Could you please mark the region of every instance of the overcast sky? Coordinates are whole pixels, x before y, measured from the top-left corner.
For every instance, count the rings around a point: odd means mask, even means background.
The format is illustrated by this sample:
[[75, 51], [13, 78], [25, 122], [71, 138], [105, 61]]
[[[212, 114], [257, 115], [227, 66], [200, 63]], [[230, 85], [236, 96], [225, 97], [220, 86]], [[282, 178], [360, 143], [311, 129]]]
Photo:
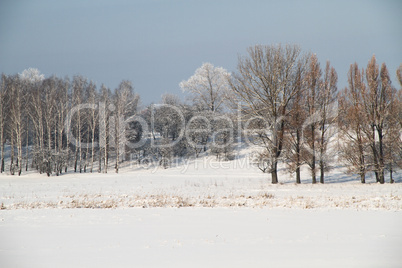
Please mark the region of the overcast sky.
[[170, 1], [166, 0], [122, 1], [80, 1], [32, 0], [28, 1], [0, 0], [0, 72], [11, 74], [19, 73], [30, 67], [38, 68], [46, 77], [55, 74], [62, 77], [80, 74], [96, 82], [99, 87], [102, 83], [114, 90], [123, 78], [132, 81], [136, 92], [140, 94], [143, 104], [160, 101], [160, 95], [167, 92], [182, 95], [178, 84], [184, 79], [188, 79], [203, 62], [210, 62], [216, 66], [221, 66], [231, 71], [235, 71], [238, 55], [245, 55], [247, 47], [257, 44], [298, 44], [306, 52], [316, 53], [324, 69], [326, 60], [330, 60], [339, 75], [338, 89], [346, 86], [346, 75], [350, 64], [356, 61], [364, 69], [374, 53], [380, 63], [385, 62], [392, 73], [393, 84], [397, 87], [395, 71], [402, 61], [402, 1], [236, 1], [232, 0], [214, 1]]

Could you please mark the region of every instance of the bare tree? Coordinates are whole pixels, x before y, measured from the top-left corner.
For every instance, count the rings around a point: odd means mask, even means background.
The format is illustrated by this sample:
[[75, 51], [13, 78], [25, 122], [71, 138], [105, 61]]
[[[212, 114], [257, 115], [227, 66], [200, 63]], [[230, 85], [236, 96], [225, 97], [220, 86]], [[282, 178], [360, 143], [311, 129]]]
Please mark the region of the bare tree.
[[41, 85], [37, 84], [31, 87], [30, 96], [30, 101], [28, 102], [30, 105], [29, 110], [28, 108], [29, 115], [33, 123], [34, 127], [35, 140], [34, 144], [35, 144], [33, 160], [33, 164], [40, 173], [44, 172], [41, 161], [45, 159], [44, 150], [44, 117], [42, 99], [42, 89]]
[[57, 82], [57, 78], [53, 76], [43, 81], [43, 103], [44, 119], [46, 138], [46, 142], [47, 148], [45, 149], [46, 161], [46, 171], [49, 176], [52, 170], [52, 166], [57, 162], [55, 158], [56, 154], [55, 151], [56, 145], [55, 140], [52, 139], [52, 135], [56, 137], [55, 132], [54, 134], [53, 130], [58, 128], [56, 127], [57, 121], [57, 97], [58, 93]]
[[186, 128], [186, 137], [189, 147], [194, 153], [197, 159], [202, 151], [206, 151], [208, 140], [211, 134], [211, 123], [210, 125], [211, 117], [209, 113], [203, 112], [199, 112], [194, 115], [188, 122]]
[[306, 103], [306, 107], [308, 116], [308, 120], [304, 124], [304, 136], [306, 141], [305, 145], [308, 149], [305, 155], [305, 161], [309, 166], [312, 178], [312, 183], [315, 184], [316, 182], [316, 175], [317, 149], [319, 141], [317, 131], [319, 123], [318, 100], [319, 100], [322, 87], [322, 83], [321, 79], [322, 73], [316, 54], [311, 54], [309, 64], [309, 69], [306, 76], [307, 88], [306, 94], [307, 98]]
[[395, 98], [391, 100], [390, 108], [390, 112], [387, 117], [387, 134], [384, 138], [384, 162], [385, 168], [389, 173], [390, 183], [394, 183], [393, 174], [394, 170], [402, 168], [402, 135], [401, 137], [402, 130], [402, 126], [400, 123], [401, 119], [400, 117], [402, 110], [402, 97], [401, 90], [397, 96], [396, 89], [394, 90]]
[[[9, 77], [9, 81], [8, 85], [10, 89], [10, 97], [12, 101], [10, 103], [10, 129], [9, 129], [12, 142], [11, 150], [12, 155], [10, 167], [10, 173], [14, 174], [16, 168], [19, 176], [21, 175], [23, 163], [22, 164], [23, 155], [22, 151], [23, 135], [25, 130], [23, 122], [23, 119], [25, 115], [25, 107], [24, 103], [25, 93], [23, 83], [18, 76]], [[15, 164], [13, 160], [14, 154], [14, 143], [17, 148], [17, 160]]]
[[366, 93], [363, 97], [367, 121], [370, 127], [369, 131], [366, 133], [370, 141], [372, 151], [373, 169], [376, 176], [377, 182], [384, 183], [384, 172], [385, 168], [384, 157], [384, 137], [388, 134], [389, 126], [387, 120], [391, 112], [392, 102], [396, 97], [395, 91], [393, 90], [388, 70], [384, 62], [382, 65], [380, 70], [375, 58], [374, 54], [367, 66], [366, 73], [366, 77], [368, 89]]
[[109, 146], [110, 148], [109, 139], [109, 119], [111, 111], [108, 106], [112, 104], [110, 100], [111, 94], [110, 89], [103, 85], [101, 87], [101, 93], [99, 107], [99, 141], [100, 145], [99, 152], [99, 163], [98, 172], [101, 172], [102, 160], [103, 158], [104, 173], [107, 173], [109, 153]]
[[319, 138], [319, 157], [320, 179], [320, 183], [324, 183], [325, 171], [329, 169], [329, 163], [334, 155], [329, 152], [328, 146], [335, 133], [334, 126], [336, 119], [335, 105], [337, 92], [337, 74], [334, 68], [330, 66], [330, 62], [327, 61], [325, 70], [324, 79], [319, 93], [317, 103], [318, 101], [319, 122], [318, 126], [320, 131]]
[[402, 87], [402, 63], [397, 70], [396, 72], [398, 81], [400, 85], [401, 89]]
[[263, 118], [267, 126], [265, 134], [257, 136], [261, 144], [268, 153], [272, 183], [278, 183], [278, 162], [282, 152], [284, 143], [285, 125], [285, 117], [289, 115], [290, 109], [289, 103], [296, 95], [298, 91], [297, 78], [298, 69], [305, 67], [307, 61], [305, 56], [302, 55], [299, 47], [288, 45], [284, 47], [280, 46], [267, 46], [257, 45], [248, 49], [248, 57], [240, 57], [238, 63], [237, 72], [230, 81], [230, 85], [232, 89], [243, 102], [243, 113], [247, 115], [256, 117]]
[[7, 92], [6, 81], [7, 77], [3, 74], [1, 75], [0, 94], [0, 147], [1, 151], [0, 162], [0, 173], [4, 172], [5, 168], [5, 149], [4, 147], [6, 134], [6, 130], [5, 126], [8, 103], [7, 100], [8, 93]]
[[[81, 109], [78, 109], [75, 115], [73, 127], [75, 131], [75, 138], [78, 142], [75, 146], [75, 152], [74, 171], [77, 172], [77, 166], [79, 163], [79, 168], [80, 174], [82, 171], [82, 151], [83, 129], [83, 115]], [[87, 81], [85, 77], [80, 76], [76, 76], [73, 78], [72, 93], [72, 103], [73, 107], [80, 106], [78, 105], [84, 104], [84, 90], [87, 85]]]
[[23, 119], [24, 123], [23, 123], [25, 127], [24, 130], [26, 137], [26, 162], [25, 166], [26, 171], [28, 170], [29, 152], [30, 122], [32, 112], [30, 111], [32, 106], [28, 104], [32, 101], [29, 96], [33, 90], [35, 92], [45, 78], [43, 74], [41, 74], [39, 70], [35, 68], [29, 68], [17, 75], [20, 80], [21, 86], [23, 88], [24, 94], [23, 103], [24, 101], [24, 115]]
[[[90, 140], [89, 138], [87, 142], [91, 141], [91, 147], [90, 145], [91, 152], [91, 156], [90, 171], [92, 174], [93, 170], [94, 161], [95, 153], [95, 133], [98, 127], [97, 123], [98, 121], [98, 112], [94, 109], [90, 109], [88, 113], [87, 113], [88, 135], [90, 135]], [[97, 98], [96, 88], [95, 84], [91, 81], [88, 86], [86, 90], [87, 97], [85, 98], [87, 99], [88, 103], [97, 105], [96, 104]], [[89, 151], [89, 147], [88, 145], [88, 149]]]
[[139, 101], [139, 96], [134, 93], [132, 85], [130, 81], [125, 80], [120, 83], [119, 87], [115, 91], [115, 129], [115, 142], [116, 162], [115, 167], [116, 173], [118, 173], [120, 160], [124, 160], [123, 157], [125, 151], [126, 137], [126, 124], [124, 124], [124, 120], [130, 116], [133, 116], [136, 112]]
[[204, 63], [201, 67], [196, 70], [194, 75], [190, 77], [187, 81], [183, 81], [179, 84], [183, 91], [191, 93], [194, 104], [199, 105], [201, 109], [205, 109], [213, 112], [221, 110], [225, 100], [227, 93], [229, 89], [228, 79], [230, 75], [224, 68], [220, 67], [215, 67], [210, 63]]
[[292, 174], [295, 173], [296, 175], [296, 183], [301, 184], [301, 169], [300, 169], [304, 162], [303, 157], [305, 153], [303, 140], [302, 136], [303, 130], [303, 125], [307, 117], [307, 113], [305, 107], [306, 100], [305, 91], [306, 91], [304, 77], [305, 77], [305, 73], [303, 69], [299, 69], [296, 79], [296, 88], [297, 92], [294, 98], [290, 103], [291, 107], [289, 116], [286, 122], [286, 126], [288, 134], [285, 136], [286, 152], [286, 157], [288, 161], [286, 161], [288, 171]]
[[[70, 105], [70, 82], [67, 77], [63, 80], [59, 79], [59, 85], [58, 92], [59, 92], [58, 110], [57, 117], [58, 115], [58, 151], [59, 155], [63, 158], [63, 163], [60, 163], [60, 165], [58, 173], [62, 173], [63, 165], [64, 163], [64, 169], [67, 173], [67, 169], [69, 160], [69, 145], [68, 136], [65, 132], [64, 125], [64, 121], [69, 109]], [[63, 137], [65, 137], [65, 146], [64, 148]]]
[[366, 88], [364, 81], [364, 70], [360, 71], [357, 64], [355, 63], [350, 66], [348, 74], [348, 82], [349, 86], [343, 90], [340, 94], [338, 102], [339, 104], [339, 114], [338, 118], [340, 134], [342, 141], [340, 149], [342, 158], [347, 164], [349, 172], [359, 174], [361, 183], [365, 183], [366, 167], [366, 150], [368, 141], [365, 134], [366, 122], [363, 99], [362, 95], [365, 94]]

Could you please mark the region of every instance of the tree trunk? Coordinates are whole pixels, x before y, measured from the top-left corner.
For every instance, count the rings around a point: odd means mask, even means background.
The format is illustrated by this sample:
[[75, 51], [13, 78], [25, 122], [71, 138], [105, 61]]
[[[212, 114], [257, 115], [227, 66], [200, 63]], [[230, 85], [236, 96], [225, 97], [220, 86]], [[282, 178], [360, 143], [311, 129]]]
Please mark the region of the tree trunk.
[[323, 185], [324, 181], [324, 164], [322, 160], [320, 160], [320, 183], [322, 183]]
[[272, 184], [276, 184], [278, 183], [277, 168], [277, 162], [275, 161], [276, 162], [272, 164], [271, 171]]
[[365, 176], [364, 172], [361, 171], [360, 177], [361, 179], [361, 183], [365, 183]]
[[379, 175], [379, 180], [381, 184], [384, 184], [385, 182], [384, 169], [384, 160], [383, 141], [383, 137], [382, 128], [378, 127], [377, 130], [378, 135], [379, 139], [379, 164], [379, 171], [378, 169]]
[[120, 136], [119, 138], [120, 132], [120, 120], [119, 122], [120, 117], [118, 113], [117, 119], [118, 118], [116, 121], [119, 121], [116, 124], [117, 128], [116, 126], [115, 136], [116, 134], [115, 141], [115, 145], [116, 159], [115, 170], [117, 174], [119, 170], [119, 164], [120, 158], [119, 160], [120, 152]]
[[20, 176], [22, 172], [22, 157], [23, 159], [22, 152], [22, 136], [21, 132], [22, 132], [21, 126], [19, 126], [17, 143], [18, 157], [17, 162], [18, 160], [18, 176]]
[[2, 134], [0, 138], [1, 154], [1, 162], [0, 173], [4, 172], [5, 168], [4, 155], [4, 145], [3, 136]]
[[99, 147], [99, 154], [98, 169], [98, 173], [101, 173], [102, 163], [102, 154], [103, 156], [102, 151], [102, 147]]
[[27, 127], [26, 132], [27, 130], [26, 137], [26, 164], [25, 171], [28, 171], [29, 154], [29, 122], [27, 118]]
[[298, 166], [296, 169], [296, 183], [299, 184], [301, 183], [300, 171], [300, 167]]
[[[324, 179], [325, 171], [324, 166], [325, 164], [323, 158], [324, 158], [325, 148], [324, 149], [325, 143], [325, 120], [323, 120], [321, 127], [320, 147], [320, 159], [319, 163], [320, 171], [320, 183], [323, 184], [324, 184]], [[325, 109], [322, 117], [324, 118], [326, 114], [325, 111]]]
[[301, 151], [300, 148], [301, 138], [300, 131], [298, 128], [296, 131], [296, 165], [296, 183], [299, 184], [301, 183], [300, 168], [301, 164], [300, 155]]
[[78, 149], [76, 145], [75, 154], [74, 168], [74, 172], [77, 172], [77, 168], [78, 154]]
[[312, 183], [315, 184], [316, 182], [316, 164], [315, 147], [315, 128], [313, 124], [311, 128], [312, 134], [312, 158], [311, 163], [312, 179]]
[[[365, 165], [364, 152], [361, 139], [359, 138], [358, 140], [359, 144], [358, 146], [359, 148], [359, 152], [360, 156], [359, 155], [360, 161], [360, 169], [361, 183], [365, 183]], [[360, 137], [360, 135], [358, 136]]]
[[13, 175], [14, 175], [14, 166], [13, 168], [14, 162], [14, 141], [13, 134], [11, 134], [11, 144], [10, 149], [11, 153], [10, 162], [10, 174]]
[[376, 181], [377, 183], [380, 182], [379, 169], [378, 159], [377, 156], [378, 154], [376, 146], [375, 137], [375, 126], [373, 125], [371, 126], [372, 130], [372, 142], [371, 147], [373, 154], [373, 163], [375, 168], [374, 172], [376, 177]]
[[[95, 130], [94, 128], [96, 127], [93, 127], [92, 132], [92, 140], [91, 155], [91, 166], [90, 170], [91, 174], [93, 172], [94, 158], [95, 151], [94, 150], [94, 146], [95, 134]], [[94, 121], [93, 123], [95, 123]]]
[[316, 174], [315, 159], [315, 155], [313, 155], [312, 160], [312, 165], [311, 169], [312, 173], [312, 183], [315, 184], [316, 184], [317, 180], [316, 182]]

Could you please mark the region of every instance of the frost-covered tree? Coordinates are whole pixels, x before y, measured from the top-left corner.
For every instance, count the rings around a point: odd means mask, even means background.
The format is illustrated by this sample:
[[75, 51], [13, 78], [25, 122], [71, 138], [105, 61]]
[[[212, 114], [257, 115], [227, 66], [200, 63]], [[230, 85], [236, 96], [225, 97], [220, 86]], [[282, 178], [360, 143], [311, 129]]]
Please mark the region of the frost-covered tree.
[[201, 67], [196, 70], [193, 76], [191, 76], [187, 81], [182, 81], [179, 85], [183, 91], [191, 94], [192, 100], [194, 104], [200, 107], [200, 109], [212, 111], [213, 112], [220, 111], [223, 107], [224, 102], [230, 87], [228, 81], [230, 75], [224, 68], [220, 67], [216, 67], [210, 63], [204, 63]]
[[29, 68], [25, 70], [20, 74], [19, 75], [20, 79], [26, 81], [30, 83], [35, 83], [43, 81], [45, 78], [43, 74], [41, 74], [39, 70], [35, 68]]

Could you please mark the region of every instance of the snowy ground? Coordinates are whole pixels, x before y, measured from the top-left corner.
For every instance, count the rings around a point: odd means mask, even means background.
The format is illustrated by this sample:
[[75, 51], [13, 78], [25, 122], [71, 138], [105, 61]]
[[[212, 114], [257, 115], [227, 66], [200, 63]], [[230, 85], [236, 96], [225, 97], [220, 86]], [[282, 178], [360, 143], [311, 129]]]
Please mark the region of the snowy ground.
[[[402, 260], [399, 250], [402, 245], [402, 191], [401, 176], [397, 174], [396, 184], [360, 184], [356, 178], [344, 174], [342, 168], [337, 168], [329, 173], [325, 184], [311, 185], [307, 170], [303, 171], [303, 184], [296, 185], [293, 178], [282, 170], [280, 174], [280, 185], [271, 185], [269, 175], [262, 173], [248, 162], [246, 156], [232, 162], [217, 162], [214, 158], [206, 157], [167, 169], [146, 168], [128, 165], [117, 175], [112, 170], [107, 174], [79, 174], [71, 173], [49, 178], [44, 175], [33, 173], [21, 176], [0, 175], [0, 195], [2, 207], [0, 211], [0, 267], [220, 267], [316, 267], [400, 267]], [[368, 181], [373, 183], [373, 178], [369, 176]]]
[[1, 234], [0, 257], [1, 267], [400, 267], [402, 260], [400, 249], [402, 238], [402, 216], [401, 212], [379, 211], [326, 210], [219, 208], [152, 208], [148, 209], [133, 208], [129, 209], [106, 209], [102, 210], [78, 209], [5, 210], [0, 213], [1, 222], [0, 226]]

